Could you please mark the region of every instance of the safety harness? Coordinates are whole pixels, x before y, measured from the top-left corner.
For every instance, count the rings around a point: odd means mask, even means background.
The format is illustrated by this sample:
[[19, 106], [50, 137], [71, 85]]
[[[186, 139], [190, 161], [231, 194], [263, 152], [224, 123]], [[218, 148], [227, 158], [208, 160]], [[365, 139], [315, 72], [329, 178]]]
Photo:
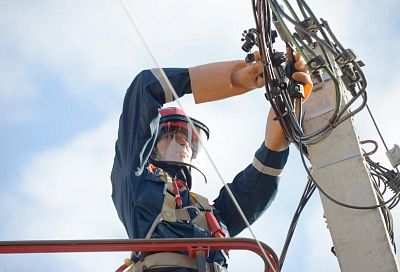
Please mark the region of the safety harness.
[[[158, 181], [166, 183], [163, 191], [164, 199], [163, 204], [160, 212], [149, 229], [145, 237], [146, 239], [150, 239], [156, 228], [161, 222], [182, 223], [192, 224], [201, 230], [209, 232], [213, 238], [224, 238], [228, 236], [228, 232], [222, 228], [218, 221], [213, 214], [213, 208], [209, 203], [208, 199], [200, 195], [193, 192], [189, 192], [192, 205], [183, 207], [183, 201], [181, 195], [181, 191], [188, 190], [184, 182], [176, 178], [172, 178], [166, 171], [150, 163], [148, 169], [156, 176]], [[150, 270], [166, 268], [185, 268], [196, 269], [200, 272], [227, 272], [226, 268], [216, 263], [207, 263], [204, 255], [202, 259], [177, 253], [165, 252], [150, 254], [136, 253], [142, 256], [138, 262], [125, 261], [125, 267], [130, 266], [128, 272], [141, 272], [146, 270]], [[188, 210], [193, 209], [196, 215], [192, 220]], [[223, 251], [224, 255], [228, 256], [228, 251]]]

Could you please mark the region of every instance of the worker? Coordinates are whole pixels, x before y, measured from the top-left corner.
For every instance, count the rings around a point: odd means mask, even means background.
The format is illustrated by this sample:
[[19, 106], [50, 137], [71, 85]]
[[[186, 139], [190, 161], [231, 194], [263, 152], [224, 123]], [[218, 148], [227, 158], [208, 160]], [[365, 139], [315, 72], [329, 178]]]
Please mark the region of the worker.
[[[163, 106], [174, 99], [171, 89], [158, 68], [140, 72], [127, 90], [119, 123], [118, 138], [116, 142], [114, 163], [111, 176], [112, 186], [112, 196], [118, 215], [126, 230], [130, 239], [147, 238], [189, 238], [212, 237], [234, 237], [246, 227], [225, 188], [221, 189], [218, 197], [211, 203], [203, 196], [191, 192], [191, 162], [200, 152], [199, 143], [201, 139], [206, 140], [209, 136], [209, 130], [206, 125], [195, 119], [191, 119], [197, 134], [188, 122], [182, 110]], [[288, 143], [278, 121], [274, 120], [275, 114], [270, 110], [268, 114], [265, 135], [260, 147], [255, 153], [253, 161], [243, 171], [239, 172], [229, 186], [250, 223], [255, 222], [272, 202], [277, 192], [278, 180], [289, 154]], [[196, 103], [208, 102], [243, 94], [260, 87], [264, 86], [263, 67], [257, 51], [254, 64], [239, 60], [213, 63], [187, 68], [172, 68], [162, 69], [179, 97], [192, 93]], [[133, 271], [197, 271], [196, 263], [191, 258], [178, 253], [160, 253], [154, 254], [136, 252], [131, 255], [134, 262]], [[220, 251], [212, 251], [207, 258], [208, 271], [226, 271], [227, 266], [225, 253]], [[293, 79], [312, 86], [304, 61], [296, 54], [296, 71], [293, 75]], [[153, 270], [161, 267], [167, 270]]]

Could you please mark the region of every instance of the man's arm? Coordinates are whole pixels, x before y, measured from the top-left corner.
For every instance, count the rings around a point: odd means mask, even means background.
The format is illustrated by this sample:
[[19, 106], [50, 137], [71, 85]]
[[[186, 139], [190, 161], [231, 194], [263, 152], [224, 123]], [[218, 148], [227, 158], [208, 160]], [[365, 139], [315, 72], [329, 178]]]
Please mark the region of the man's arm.
[[[263, 68], [259, 53], [255, 51], [255, 58], [256, 62], [250, 64], [240, 60], [207, 64], [190, 68], [189, 69], [192, 90], [194, 97], [196, 103], [203, 103], [222, 99], [246, 93], [254, 89], [264, 87], [264, 80], [262, 76]], [[268, 149], [275, 151], [282, 151], [288, 147], [288, 143], [278, 120], [274, 120], [275, 115], [271, 108], [268, 117], [265, 135], [265, 144]], [[295, 57], [296, 59], [295, 67], [297, 71], [292, 75], [293, 79], [304, 84], [305, 88], [305, 101], [311, 92], [313, 84], [306, 68], [306, 64], [298, 52]]]
[[[275, 114], [272, 109], [269, 110], [267, 121], [264, 143], [257, 151], [253, 160], [253, 163], [244, 170], [238, 173], [232, 183], [228, 185], [237, 199], [251, 225], [264, 212], [274, 199], [277, 192], [279, 177], [286, 163], [288, 155], [288, 142], [278, 120], [274, 120]], [[232, 236], [237, 235], [246, 227], [242, 220], [238, 219], [240, 216], [225, 189], [226, 188], [222, 188], [218, 197], [214, 202], [214, 206], [217, 210], [218, 215], [223, 220]], [[293, 74], [293, 79], [305, 84], [305, 91], [308, 96], [312, 88], [312, 82], [305, 67], [304, 61], [297, 55], [296, 69], [299, 71]]]
[[203, 103], [222, 99], [242, 94], [257, 88], [264, 86], [264, 80], [262, 77], [263, 66], [259, 60], [260, 57], [257, 51], [255, 54], [256, 63], [249, 64], [243, 60], [220, 62], [197, 66], [189, 68], [192, 90], [194, 97], [196, 103]]

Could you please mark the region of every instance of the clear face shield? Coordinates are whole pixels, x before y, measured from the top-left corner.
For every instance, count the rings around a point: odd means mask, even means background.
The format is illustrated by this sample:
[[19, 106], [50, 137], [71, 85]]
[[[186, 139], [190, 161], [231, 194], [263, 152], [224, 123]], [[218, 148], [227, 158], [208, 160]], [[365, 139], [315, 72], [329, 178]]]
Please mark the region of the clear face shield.
[[195, 125], [196, 133], [187, 121], [173, 120], [160, 123], [156, 144], [153, 150], [152, 158], [156, 160], [176, 162], [181, 162], [191, 164], [193, 160], [197, 159], [201, 150], [200, 140], [204, 144], [208, 138], [208, 129], [198, 121], [191, 119]]

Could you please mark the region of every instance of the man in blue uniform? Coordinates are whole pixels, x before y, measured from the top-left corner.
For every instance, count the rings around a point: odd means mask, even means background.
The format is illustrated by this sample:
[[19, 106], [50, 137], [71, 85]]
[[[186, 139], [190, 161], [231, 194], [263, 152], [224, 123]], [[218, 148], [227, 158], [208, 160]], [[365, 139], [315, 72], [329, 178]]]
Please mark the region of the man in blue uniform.
[[[111, 176], [113, 190], [112, 197], [119, 216], [124, 225], [130, 239], [141, 238], [187, 238], [235, 236], [246, 227], [225, 188], [220, 189], [220, 193], [211, 206], [205, 198], [190, 191], [191, 186], [190, 161], [198, 155], [200, 138], [208, 139], [209, 133], [208, 128], [198, 120], [192, 119], [197, 133], [193, 130], [181, 110], [174, 108], [163, 108], [164, 104], [174, 100], [171, 91], [158, 69], [141, 71], [127, 90], [119, 123], [118, 139], [116, 143], [114, 163]], [[279, 177], [288, 157], [288, 144], [279, 123], [273, 119], [274, 115], [271, 110], [268, 115], [265, 137], [260, 147], [256, 152], [252, 163], [237, 175], [229, 186], [250, 223], [254, 222], [268, 207], [276, 195]], [[165, 73], [179, 97], [192, 93], [196, 103], [207, 102], [242, 94], [263, 86], [262, 69], [258, 54], [256, 54], [256, 63], [250, 64], [240, 60], [214, 63], [188, 68], [174, 68], [164, 69]], [[186, 260], [177, 260], [182, 257], [172, 255], [155, 257], [144, 253], [132, 254], [135, 263], [134, 271], [155, 271], [155, 268], [184, 266], [185, 268], [161, 271], [194, 271], [196, 267]], [[207, 260], [215, 271], [225, 271], [226, 261], [223, 252], [211, 252]], [[296, 61], [297, 72], [292, 75], [294, 79], [312, 87], [311, 80], [306, 70], [304, 61]]]

